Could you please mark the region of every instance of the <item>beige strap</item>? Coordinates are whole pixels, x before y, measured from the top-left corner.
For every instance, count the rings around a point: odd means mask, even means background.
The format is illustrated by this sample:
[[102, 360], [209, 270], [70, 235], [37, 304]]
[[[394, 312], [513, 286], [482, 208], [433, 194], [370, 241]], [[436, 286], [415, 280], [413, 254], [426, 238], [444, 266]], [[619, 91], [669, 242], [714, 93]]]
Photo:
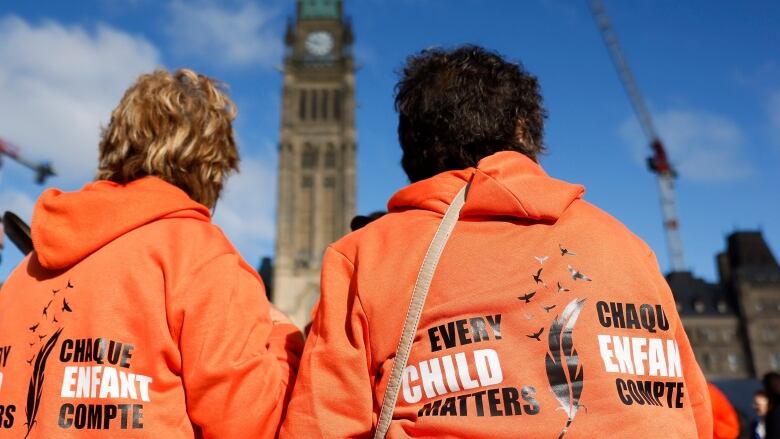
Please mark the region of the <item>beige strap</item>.
[[402, 334], [397, 348], [392, 370], [384, 396], [376, 430], [373, 439], [384, 439], [391, 422], [401, 383], [402, 372], [406, 366], [421, 314], [437, 264], [444, 248], [458, 220], [460, 211], [465, 202], [466, 194], [469, 184], [467, 183], [458, 193], [447, 210], [433, 238], [420, 268], [407, 312]]

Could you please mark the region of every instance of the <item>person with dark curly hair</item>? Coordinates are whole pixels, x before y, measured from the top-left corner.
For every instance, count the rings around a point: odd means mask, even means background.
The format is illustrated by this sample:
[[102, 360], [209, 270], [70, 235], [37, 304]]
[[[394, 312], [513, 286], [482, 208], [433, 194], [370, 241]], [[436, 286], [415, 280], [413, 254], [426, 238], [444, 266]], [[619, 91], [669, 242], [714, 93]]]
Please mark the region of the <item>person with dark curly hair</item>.
[[543, 139], [545, 112], [537, 78], [524, 70], [521, 65], [507, 62], [497, 55], [478, 48], [468, 46], [455, 51], [430, 50], [418, 57], [410, 58], [396, 87], [395, 110], [399, 113], [398, 134], [403, 153], [402, 166], [412, 183], [443, 172], [476, 166], [481, 159], [501, 151], [518, 151], [536, 162], [538, 155], [544, 151]]
[[712, 438], [712, 415], [707, 387], [676, 311], [674, 299], [650, 249], [619, 222], [582, 199], [584, 187], [549, 177], [537, 162], [544, 148], [544, 109], [538, 80], [518, 63], [509, 62], [498, 54], [473, 45], [454, 48], [425, 50], [408, 58], [395, 91], [399, 141], [403, 151], [402, 166], [412, 183], [391, 197], [387, 212], [327, 248], [322, 268], [321, 296], [302, 359], [300, 372], [280, 435], [285, 438], [393, 437], [508, 438], [621, 437]]

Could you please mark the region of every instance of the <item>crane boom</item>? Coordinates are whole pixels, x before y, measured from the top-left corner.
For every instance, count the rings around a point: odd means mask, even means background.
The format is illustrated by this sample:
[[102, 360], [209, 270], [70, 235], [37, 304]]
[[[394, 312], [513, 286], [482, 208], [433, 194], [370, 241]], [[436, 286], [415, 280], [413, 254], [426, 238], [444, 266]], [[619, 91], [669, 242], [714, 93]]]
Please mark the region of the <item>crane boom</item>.
[[10, 157], [19, 163], [35, 172], [35, 182], [39, 184], [45, 183], [47, 178], [57, 175], [49, 163], [44, 162], [40, 163], [36, 163], [25, 158], [19, 153], [19, 148], [9, 142], [5, 141], [0, 136], [0, 159], [3, 155]]
[[653, 154], [648, 159], [648, 165], [651, 171], [657, 175], [659, 185], [660, 197], [665, 235], [670, 258], [671, 272], [686, 271], [684, 260], [682, 240], [680, 234], [674, 190], [674, 181], [676, 174], [670, 162], [664, 146], [657, 132], [651, 115], [640, 92], [633, 74], [626, 60], [601, 0], [588, 0], [592, 14], [608, 49], [612, 61], [639, 121], [640, 126], [648, 140]]
[[39, 184], [43, 184], [48, 177], [56, 175], [54, 170], [49, 163], [44, 162], [40, 163], [35, 163], [23, 157], [20, 153], [18, 147], [0, 138], [0, 158], [4, 155], [9, 157], [24, 166], [32, 170], [36, 173], [36, 177], [35, 181]]

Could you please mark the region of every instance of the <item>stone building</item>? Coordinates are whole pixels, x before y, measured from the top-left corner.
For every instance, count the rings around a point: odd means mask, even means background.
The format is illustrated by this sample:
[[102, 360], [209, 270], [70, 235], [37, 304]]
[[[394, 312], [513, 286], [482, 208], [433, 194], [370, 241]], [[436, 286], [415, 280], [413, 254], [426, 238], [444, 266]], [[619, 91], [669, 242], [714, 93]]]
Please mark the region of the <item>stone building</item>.
[[762, 236], [760, 232], [736, 232], [727, 237], [727, 248], [717, 256], [719, 283], [712, 283], [696, 278], [689, 272], [674, 272], [667, 275], [667, 279], [675, 296], [677, 307], [699, 363], [708, 379], [726, 379], [757, 378], [772, 370], [780, 370], [780, 266]]
[[286, 31], [279, 149], [278, 192], [275, 257], [272, 280], [273, 302], [300, 326], [309, 321], [311, 309], [319, 297], [319, 284], [322, 256], [327, 245], [346, 234], [355, 211], [356, 145], [354, 83], [354, 66], [351, 52], [353, 37], [350, 23], [344, 17], [341, 0], [299, 0], [296, 5], [296, 18], [289, 23]]

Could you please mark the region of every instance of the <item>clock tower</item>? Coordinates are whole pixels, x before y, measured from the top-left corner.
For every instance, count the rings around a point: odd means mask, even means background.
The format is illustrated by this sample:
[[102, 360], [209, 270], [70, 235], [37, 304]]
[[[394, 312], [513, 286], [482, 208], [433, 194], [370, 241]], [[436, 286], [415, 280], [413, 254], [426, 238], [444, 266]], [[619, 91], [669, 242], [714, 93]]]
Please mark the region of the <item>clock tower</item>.
[[305, 325], [310, 319], [311, 310], [319, 296], [320, 271], [323, 254], [327, 246], [349, 232], [349, 223], [355, 212], [355, 173], [356, 145], [354, 87], [354, 68], [351, 50], [353, 41], [351, 26], [344, 17], [341, 0], [298, 0], [295, 21], [289, 23], [286, 31], [279, 152], [278, 191], [275, 257], [273, 277], [273, 303], [300, 325]]

